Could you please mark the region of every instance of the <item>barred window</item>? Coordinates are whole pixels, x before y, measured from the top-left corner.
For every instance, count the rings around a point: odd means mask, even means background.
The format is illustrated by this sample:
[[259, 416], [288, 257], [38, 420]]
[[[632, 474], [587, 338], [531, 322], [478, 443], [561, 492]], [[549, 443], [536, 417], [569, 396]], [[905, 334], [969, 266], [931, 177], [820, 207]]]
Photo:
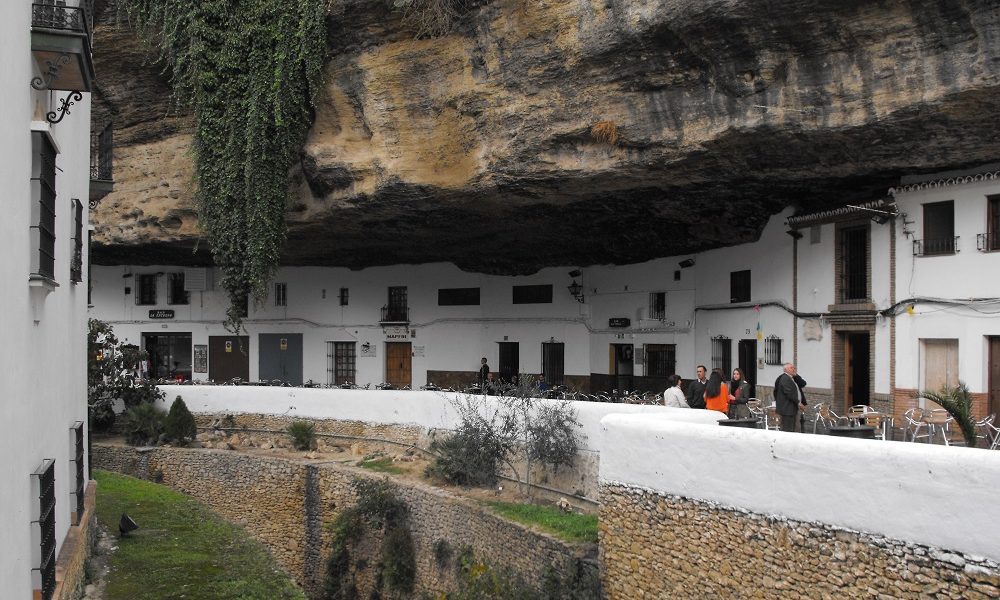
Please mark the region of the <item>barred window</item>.
[[356, 342], [327, 342], [327, 384], [332, 385], [339, 385], [347, 383], [356, 383]]
[[86, 479], [84, 476], [84, 425], [82, 421], [77, 421], [71, 429], [74, 438], [73, 455], [71, 461], [74, 465], [75, 477], [75, 488], [73, 493], [76, 501], [73, 516], [73, 525], [80, 525], [84, 508], [84, 498]]
[[666, 297], [666, 292], [652, 292], [649, 296], [649, 319], [662, 320], [665, 318]]
[[711, 351], [711, 364], [712, 368], [719, 368], [727, 375], [732, 372], [732, 346], [730, 338], [721, 335], [716, 337], [712, 338]]
[[185, 289], [185, 272], [170, 273], [168, 277], [169, 289], [169, 304], [174, 305], [188, 305], [190, 302], [190, 292]]
[[82, 274], [83, 270], [82, 260], [83, 254], [83, 210], [81, 201], [78, 199], [72, 199], [72, 205], [74, 220], [74, 231], [72, 255], [70, 263], [70, 278], [72, 283], [77, 283], [81, 282], [83, 278]]
[[772, 335], [765, 339], [765, 345], [764, 349], [765, 359], [765, 363], [769, 365], [778, 365], [782, 364], [781, 353], [782, 340], [776, 336]]
[[287, 283], [275, 283], [274, 292], [274, 306], [283, 307], [287, 306]]
[[38, 517], [36, 521], [40, 529], [40, 557], [38, 565], [34, 570], [38, 572], [37, 578], [33, 578], [33, 588], [38, 593], [35, 597], [44, 600], [51, 600], [55, 588], [56, 552], [55, 522], [56, 512], [55, 508], [56, 500], [55, 492], [54, 471], [55, 459], [45, 459], [40, 467], [32, 475], [37, 478], [38, 504]]
[[666, 377], [676, 372], [676, 345], [672, 344], [645, 344], [645, 352], [646, 376], [655, 377]]
[[31, 226], [33, 258], [32, 263], [32, 272], [48, 279], [54, 279], [56, 199], [56, 160], [57, 152], [47, 136], [41, 132], [32, 132], [32, 183]]
[[340, 288], [339, 293], [339, 302], [340, 306], [347, 306], [349, 302], [349, 288], [343, 287], [345, 288]]
[[157, 292], [156, 288], [157, 280], [157, 275], [153, 273], [148, 274], [140, 274], [136, 276], [137, 293], [135, 297], [137, 305], [155, 305], [157, 302]]

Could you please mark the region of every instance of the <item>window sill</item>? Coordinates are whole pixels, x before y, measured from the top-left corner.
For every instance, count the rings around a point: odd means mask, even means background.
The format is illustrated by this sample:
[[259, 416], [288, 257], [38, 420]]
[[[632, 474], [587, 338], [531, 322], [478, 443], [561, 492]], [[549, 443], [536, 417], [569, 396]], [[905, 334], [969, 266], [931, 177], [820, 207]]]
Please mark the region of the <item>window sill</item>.
[[53, 292], [57, 288], [59, 287], [59, 283], [50, 277], [36, 273], [29, 274], [29, 287], [38, 288], [44, 288], [49, 293]]

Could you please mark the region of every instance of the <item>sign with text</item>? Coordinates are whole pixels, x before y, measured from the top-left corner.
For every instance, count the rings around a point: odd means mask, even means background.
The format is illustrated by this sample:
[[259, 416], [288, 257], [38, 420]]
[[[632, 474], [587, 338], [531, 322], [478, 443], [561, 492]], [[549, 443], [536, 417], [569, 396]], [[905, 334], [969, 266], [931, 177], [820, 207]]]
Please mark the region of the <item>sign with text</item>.
[[154, 309], [149, 311], [148, 316], [149, 319], [173, 319], [175, 315], [174, 310], [170, 309]]
[[614, 318], [609, 318], [609, 328], [626, 328], [630, 326], [631, 322], [629, 318], [619, 317]]
[[208, 346], [197, 344], [193, 346], [193, 369], [195, 373], [207, 373], [207, 364]]
[[407, 327], [397, 327], [385, 327], [384, 330], [385, 336], [387, 340], [399, 339], [404, 340], [409, 338], [409, 331]]

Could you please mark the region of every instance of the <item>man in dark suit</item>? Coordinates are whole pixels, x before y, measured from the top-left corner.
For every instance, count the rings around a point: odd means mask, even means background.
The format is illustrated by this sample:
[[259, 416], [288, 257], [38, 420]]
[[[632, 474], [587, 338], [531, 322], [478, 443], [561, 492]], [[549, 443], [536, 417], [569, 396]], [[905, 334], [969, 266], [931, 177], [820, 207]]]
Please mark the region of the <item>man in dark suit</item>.
[[707, 385], [707, 368], [703, 365], [699, 365], [696, 371], [697, 379], [688, 384], [686, 396], [686, 400], [690, 408], [705, 408], [704, 392]]
[[806, 383], [797, 373], [795, 366], [790, 363], [785, 363], [783, 374], [778, 377], [774, 385], [774, 395], [776, 411], [780, 416], [780, 430], [788, 432], [796, 432], [796, 419], [800, 405], [804, 411], [806, 405], [805, 398], [802, 388]]

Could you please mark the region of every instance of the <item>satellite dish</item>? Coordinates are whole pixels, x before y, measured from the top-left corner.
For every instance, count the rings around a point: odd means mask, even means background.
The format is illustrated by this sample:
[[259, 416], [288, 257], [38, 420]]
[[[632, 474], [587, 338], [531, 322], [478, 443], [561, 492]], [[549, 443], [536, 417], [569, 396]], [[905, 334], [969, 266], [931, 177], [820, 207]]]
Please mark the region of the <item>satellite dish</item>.
[[127, 536], [130, 532], [138, 529], [139, 527], [135, 521], [125, 513], [123, 512], [120, 519], [119, 524], [119, 530], [122, 536]]

